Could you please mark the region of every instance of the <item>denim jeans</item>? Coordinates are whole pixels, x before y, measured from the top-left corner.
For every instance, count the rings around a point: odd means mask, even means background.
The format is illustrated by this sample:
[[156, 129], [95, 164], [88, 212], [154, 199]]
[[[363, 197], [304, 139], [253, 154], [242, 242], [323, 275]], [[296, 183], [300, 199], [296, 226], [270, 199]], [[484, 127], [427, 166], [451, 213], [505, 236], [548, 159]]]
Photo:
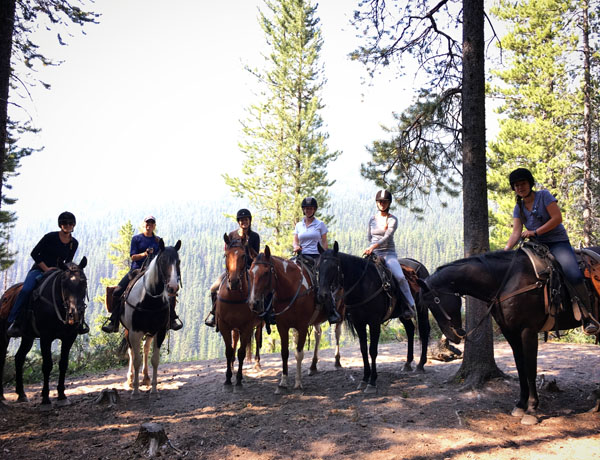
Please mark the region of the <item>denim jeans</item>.
[[574, 286], [579, 284], [584, 281], [584, 277], [578, 265], [575, 253], [569, 241], [560, 241], [562, 242], [546, 243], [546, 244], [555, 258], [559, 263], [568, 281]]
[[37, 282], [43, 276], [43, 271], [39, 269], [31, 269], [28, 273], [25, 280], [22, 288], [15, 301], [15, 303], [10, 313], [8, 318], [8, 322], [11, 323], [15, 321], [19, 314], [22, 308], [23, 304], [27, 303], [31, 294], [36, 286]]

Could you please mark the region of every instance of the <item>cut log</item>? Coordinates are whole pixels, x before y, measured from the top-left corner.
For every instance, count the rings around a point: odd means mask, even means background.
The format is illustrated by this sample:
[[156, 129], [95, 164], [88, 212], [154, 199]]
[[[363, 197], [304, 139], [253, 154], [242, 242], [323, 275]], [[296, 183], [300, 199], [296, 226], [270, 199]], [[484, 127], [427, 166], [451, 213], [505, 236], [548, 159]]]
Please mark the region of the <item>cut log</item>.
[[153, 457], [161, 446], [168, 443], [168, 438], [161, 424], [149, 422], [141, 425], [135, 445], [148, 449], [148, 456]]
[[110, 389], [106, 388], [101, 391], [101, 393], [95, 401], [96, 404], [101, 404], [108, 403], [108, 406], [111, 407], [115, 405], [119, 402], [120, 398], [118, 392], [114, 387]]

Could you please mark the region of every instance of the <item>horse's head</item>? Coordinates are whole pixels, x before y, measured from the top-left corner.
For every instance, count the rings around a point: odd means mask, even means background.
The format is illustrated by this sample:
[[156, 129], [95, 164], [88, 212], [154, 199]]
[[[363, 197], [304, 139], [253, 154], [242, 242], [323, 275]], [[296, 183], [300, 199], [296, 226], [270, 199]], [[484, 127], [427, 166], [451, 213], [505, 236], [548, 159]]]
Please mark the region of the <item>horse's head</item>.
[[339, 246], [337, 241], [334, 241], [333, 249], [324, 250], [319, 243], [318, 247], [320, 254], [318, 265], [318, 286], [317, 295], [319, 303], [331, 309], [335, 308], [336, 300], [334, 296], [343, 286], [343, 278], [341, 270], [341, 265], [339, 255]]
[[246, 275], [247, 259], [249, 255], [240, 239], [230, 239], [228, 235], [224, 233], [224, 240], [226, 244], [225, 255], [225, 260], [228, 288], [231, 290], [241, 290], [243, 277]]
[[60, 277], [60, 284], [63, 301], [66, 311], [65, 320], [68, 325], [72, 326], [78, 324], [83, 321], [86, 306], [85, 302], [87, 295], [87, 279], [83, 271], [87, 263], [87, 258], [83, 257], [79, 264], [71, 262], [67, 263], [60, 263], [58, 268], [62, 270]]
[[178, 292], [181, 278], [180, 267], [180, 261], [178, 252], [181, 247], [181, 242], [179, 239], [175, 245], [176, 246], [165, 246], [164, 241], [160, 238], [159, 245], [159, 253], [156, 260], [157, 269], [168, 295], [173, 296]]
[[460, 295], [455, 292], [432, 288], [427, 281], [430, 277], [426, 280], [418, 279], [417, 281], [421, 289], [419, 303], [426, 306], [430, 310], [445, 336], [454, 343], [459, 343], [465, 337], [466, 333], [462, 327], [461, 308], [462, 303]]
[[251, 309], [255, 312], [261, 314], [264, 310], [264, 302], [267, 295], [273, 292], [276, 278], [275, 269], [271, 255], [269, 246], [265, 246], [265, 252], [257, 255], [252, 264], [249, 270], [250, 293], [248, 302]]

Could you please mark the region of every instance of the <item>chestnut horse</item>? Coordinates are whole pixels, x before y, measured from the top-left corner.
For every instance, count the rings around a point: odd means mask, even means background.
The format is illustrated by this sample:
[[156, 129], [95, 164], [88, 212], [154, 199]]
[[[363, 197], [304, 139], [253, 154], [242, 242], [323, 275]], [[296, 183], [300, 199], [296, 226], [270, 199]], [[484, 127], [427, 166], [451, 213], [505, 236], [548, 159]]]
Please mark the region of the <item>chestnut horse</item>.
[[247, 250], [239, 239], [230, 239], [228, 235], [224, 233], [224, 240], [226, 244], [225, 255], [226, 275], [221, 283], [217, 295], [215, 313], [216, 323], [224, 341], [227, 366], [225, 388], [231, 390], [236, 347], [239, 339], [238, 360], [238, 367], [235, 388], [241, 388], [243, 376], [242, 371], [246, 352], [250, 345], [253, 331], [257, 327], [256, 342], [256, 354], [257, 366], [260, 366], [260, 356], [259, 352], [261, 344], [262, 321], [255, 312], [250, 309], [248, 302], [248, 275], [247, 264], [248, 258], [256, 254], [247, 253], [253, 249]]
[[[264, 252], [259, 254], [253, 263], [249, 271], [251, 289], [249, 302], [254, 311], [261, 311], [268, 294], [273, 293], [272, 302], [277, 327], [281, 340], [282, 374], [276, 393], [277, 395], [288, 388], [289, 329], [295, 329], [296, 347], [296, 376], [294, 389], [303, 389], [301, 372], [304, 349], [309, 327], [314, 325], [317, 332], [317, 326], [327, 320], [327, 316], [324, 312], [317, 309], [315, 303], [315, 292], [316, 286], [313, 287], [310, 274], [304, 269], [293, 261], [271, 255], [270, 248], [266, 246]], [[315, 357], [318, 350], [318, 341], [315, 346]]]
[[[58, 397], [58, 404], [63, 405], [69, 402], [65, 394], [65, 378], [68, 367], [70, 350], [78, 334], [78, 329], [84, 318], [87, 294], [87, 280], [83, 270], [88, 262], [84, 256], [79, 264], [71, 262], [66, 264], [60, 263], [58, 269], [45, 272], [40, 285], [31, 295], [31, 317], [27, 319], [21, 343], [15, 356], [16, 378], [16, 392], [20, 403], [28, 400], [23, 385], [23, 368], [26, 356], [33, 345], [35, 338], [39, 337], [43, 362], [42, 367], [44, 378], [42, 392], [42, 405], [48, 407], [51, 403], [49, 396], [49, 379], [53, 364], [51, 346], [55, 339], [61, 339], [61, 348], [59, 364]], [[0, 400], [4, 400], [2, 382], [2, 377], [9, 338], [6, 333], [7, 327], [6, 319], [1, 319], [0, 324]], [[6, 295], [20, 283], [7, 290]], [[4, 295], [1, 303], [4, 304]]]

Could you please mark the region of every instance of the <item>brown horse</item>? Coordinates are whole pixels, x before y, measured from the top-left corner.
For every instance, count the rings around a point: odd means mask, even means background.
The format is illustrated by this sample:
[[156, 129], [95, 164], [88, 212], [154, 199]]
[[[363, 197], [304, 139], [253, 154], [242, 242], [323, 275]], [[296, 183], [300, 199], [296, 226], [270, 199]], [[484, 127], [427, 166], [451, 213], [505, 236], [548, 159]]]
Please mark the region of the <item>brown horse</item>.
[[[313, 287], [310, 275], [307, 271], [293, 261], [270, 255], [270, 248], [266, 245], [264, 253], [260, 253], [254, 261], [249, 271], [250, 283], [251, 288], [249, 302], [254, 311], [261, 311], [268, 294], [273, 293], [272, 301], [277, 327], [281, 340], [282, 374], [276, 393], [286, 390], [288, 386], [289, 330], [295, 328], [296, 348], [296, 376], [294, 389], [302, 389], [301, 370], [305, 344], [309, 327], [314, 325], [317, 338], [315, 349], [315, 357], [318, 350], [318, 340], [320, 336], [320, 324], [327, 320], [327, 316], [324, 312], [317, 309], [315, 303], [315, 287]], [[312, 363], [316, 369], [316, 357]]]
[[227, 367], [226, 374], [225, 389], [232, 389], [232, 379], [236, 348], [239, 340], [239, 348], [237, 353], [238, 361], [238, 368], [235, 387], [239, 389], [242, 385], [242, 374], [243, 364], [247, 349], [251, 342], [253, 330], [257, 327], [257, 335], [256, 358], [258, 367], [260, 363], [260, 357], [259, 352], [261, 341], [262, 320], [248, 306], [248, 282], [247, 259], [252, 256], [247, 251], [240, 240], [236, 239], [232, 240], [225, 233], [224, 238], [226, 245], [225, 255], [226, 269], [226, 275], [220, 285], [217, 295], [215, 314], [217, 325], [225, 343]]

